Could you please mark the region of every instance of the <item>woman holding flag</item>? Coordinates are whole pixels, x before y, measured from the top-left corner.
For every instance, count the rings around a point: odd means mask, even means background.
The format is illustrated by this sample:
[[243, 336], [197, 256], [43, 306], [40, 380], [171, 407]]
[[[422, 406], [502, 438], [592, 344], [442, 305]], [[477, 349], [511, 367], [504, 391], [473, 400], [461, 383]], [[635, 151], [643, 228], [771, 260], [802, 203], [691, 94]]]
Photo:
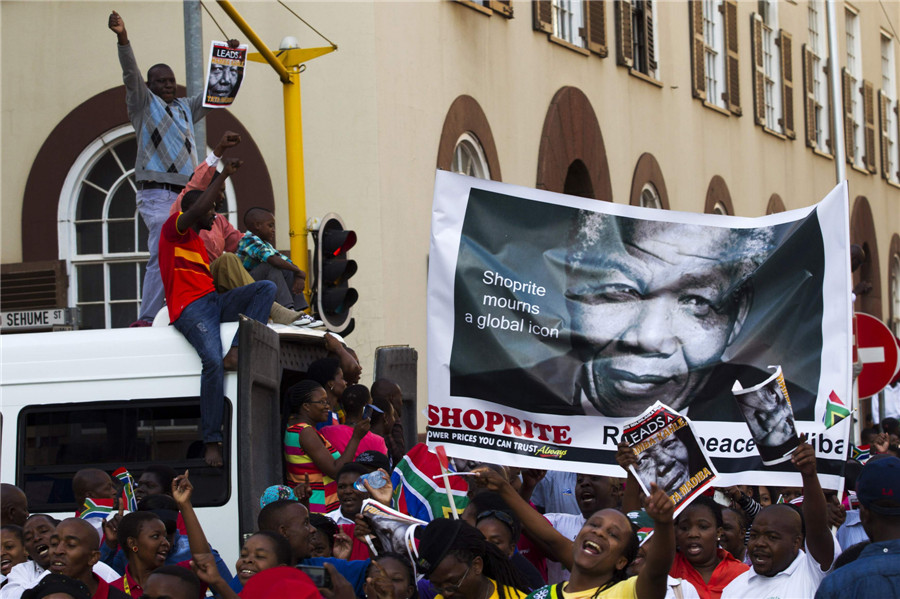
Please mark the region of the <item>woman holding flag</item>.
[[[154, 512], [136, 511], [126, 515], [121, 519], [116, 531], [117, 537], [121, 540], [128, 562], [123, 576], [110, 584], [134, 598], [143, 597], [146, 581], [154, 571], [164, 565], [170, 547], [166, 532], [166, 526]], [[191, 499], [193, 488], [186, 473], [175, 478], [172, 483], [172, 494], [184, 519], [192, 554], [205, 554], [210, 552], [209, 545], [192, 506]], [[190, 559], [177, 564], [187, 569], [191, 568]], [[205, 595], [205, 586], [200, 597]]]

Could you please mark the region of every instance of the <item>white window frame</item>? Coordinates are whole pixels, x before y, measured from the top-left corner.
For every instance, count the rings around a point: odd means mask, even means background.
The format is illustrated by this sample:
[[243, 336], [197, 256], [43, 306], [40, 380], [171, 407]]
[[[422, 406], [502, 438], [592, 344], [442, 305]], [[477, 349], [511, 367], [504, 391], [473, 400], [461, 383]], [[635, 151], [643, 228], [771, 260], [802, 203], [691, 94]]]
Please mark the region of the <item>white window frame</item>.
[[784, 133], [783, 120], [781, 59], [781, 51], [776, 41], [778, 37], [778, 24], [777, 3], [773, 0], [761, 0], [760, 4], [762, 21], [763, 68], [764, 76], [765, 120], [767, 129], [780, 133]]
[[710, 104], [728, 110], [728, 105], [725, 97], [726, 81], [726, 65], [727, 51], [725, 46], [724, 27], [724, 0], [702, 0], [704, 43], [704, 74], [706, 82], [706, 101]]
[[490, 169], [484, 150], [479, 140], [472, 132], [466, 131], [460, 135], [455, 144], [451, 164], [451, 171], [457, 173], [483, 179], [490, 180], [491, 176]]
[[[650, 7], [651, 13], [651, 20], [654, 25], [653, 30], [653, 51], [652, 56], [649, 48], [645, 48], [644, 57], [639, 57], [635, 47], [639, 32], [643, 32], [644, 27], [644, 23], [638, 23], [639, 19], [638, 16], [646, 9], [646, 5], [643, 0], [632, 0], [631, 7], [632, 31], [633, 44], [632, 44], [634, 65], [632, 68], [636, 71], [658, 80], [659, 76], [658, 35], [657, 4], [659, 0], [652, 2]], [[638, 68], [638, 60], [643, 60], [646, 64], [646, 74]], [[656, 68], [650, 69], [650, 63], [656, 62]]]
[[882, 30], [881, 37], [882, 91], [888, 98], [887, 114], [883, 115], [887, 124], [887, 139], [889, 146], [887, 150], [888, 163], [885, 168], [888, 181], [898, 183], [898, 145], [897, 109], [898, 110], [896, 82], [895, 45], [892, 36]]
[[824, 152], [829, 152], [827, 141], [830, 139], [830, 124], [829, 113], [830, 99], [825, 69], [827, 61], [827, 47], [825, 43], [825, 23], [824, 14], [825, 8], [823, 0], [809, 0], [808, 9], [808, 20], [809, 42], [808, 49], [812, 55], [812, 78], [813, 88], [812, 93], [815, 103], [815, 115], [814, 119], [816, 128], [815, 132], [817, 149]]
[[[102, 263], [104, 275], [103, 301], [106, 327], [110, 328], [112, 303], [133, 303], [133, 300], [111, 301], [109, 264], [144, 262], [149, 258], [149, 252], [141, 251], [108, 253], [107, 212], [111, 198], [108, 194], [102, 210], [101, 245], [101, 254], [78, 254], [76, 226], [76, 219], [81, 186], [92, 169], [111, 147], [120, 144], [125, 138], [135, 136], [132, 125], [123, 125], [102, 134], [85, 147], [71, 167], [63, 185], [59, 198], [57, 220], [59, 258], [65, 261], [69, 281], [68, 290], [68, 305], [72, 307], [78, 306], [78, 266]], [[237, 226], [233, 184], [228, 179], [225, 183], [227, 215], [232, 225]], [[116, 189], [121, 185], [130, 185], [136, 190], [133, 178], [134, 167], [121, 164], [117, 157], [117, 162], [123, 172], [110, 189]], [[137, 285], [139, 309], [142, 280]], [[99, 304], [99, 302], [85, 302], [85, 304]], [[140, 216], [136, 214], [135, 227]]]
[[582, 36], [580, 32], [584, 30], [585, 24], [584, 4], [583, 0], [551, 0], [553, 36], [568, 43], [581, 48], [586, 48], [586, 41]]
[[862, 80], [860, 25], [858, 13], [848, 7], [845, 7], [845, 35], [847, 59], [847, 68], [850, 78], [851, 117], [853, 122], [852, 131], [845, 132], [851, 139], [853, 145], [852, 160], [854, 165], [864, 168], [863, 158], [865, 146], [864, 116], [863, 112], [862, 93], [859, 88]]
[[663, 208], [659, 192], [652, 182], [646, 182], [643, 186], [639, 198], [640, 206], [646, 208], [661, 209]]

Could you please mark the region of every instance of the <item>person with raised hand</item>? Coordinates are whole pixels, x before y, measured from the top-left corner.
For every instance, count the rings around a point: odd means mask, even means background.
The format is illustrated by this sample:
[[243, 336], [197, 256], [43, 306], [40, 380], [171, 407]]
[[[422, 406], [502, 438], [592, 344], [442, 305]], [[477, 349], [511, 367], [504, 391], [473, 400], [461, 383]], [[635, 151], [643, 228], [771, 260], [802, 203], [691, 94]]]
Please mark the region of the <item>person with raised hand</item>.
[[[124, 576], [110, 584], [134, 598], [144, 596], [145, 586], [151, 574], [164, 565], [170, 548], [165, 525], [154, 512], [138, 511], [125, 515], [119, 523], [117, 532], [119, 540], [125, 550], [128, 560]], [[210, 553], [210, 547], [191, 503], [193, 488], [186, 472], [172, 480], [172, 495], [182, 515], [186, 529], [192, 555]], [[176, 565], [187, 569], [191, 567], [190, 560], [185, 560]]]
[[823, 579], [832, 569], [834, 560], [841, 550], [829, 526], [826, 499], [817, 475], [815, 449], [804, 439], [792, 454], [791, 461], [801, 474], [803, 485], [803, 501], [801, 510], [790, 504], [772, 505], [761, 510], [751, 526], [747, 551], [753, 566], [750, 570], [737, 577], [723, 590], [722, 599], [737, 599], [745, 597], [812, 597]]
[[359, 442], [369, 430], [371, 419], [363, 419], [355, 424], [350, 439], [342, 452], [337, 451], [316, 429], [316, 425], [327, 421], [330, 416], [330, 407], [325, 389], [317, 382], [312, 380], [303, 380], [289, 388], [286, 393], [283, 418], [285, 426], [284, 439], [284, 454], [286, 465], [287, 484], [292, 485], [307, 479], [310, 487], [309, 510], [315, 513], [327, 513], [339, 508], [336, 478], [339, 470], [346, 464], [353, 461]]
[[668, 590], [668, 575], [675, 553], [675, 542], [673, 522], [674, 504], [665, 492], [652, 483], [651, 492], [645, 503], [646, 512], [654, 520], [654, 541], [647, 551], [639, 575], [628, 578], [628, 569], [637, 556], [639, 545], [638, 537], [627, 517], [616, 509], [605, 509], [595, 512], [587, 521], [572, 544], [571, 573], [568, 581], [540, 589], [531, 594], [529, 598], [589, 597], [593, 599], [618, 598], [664, 599]]
[[217, 217], [215, 203], [227, 179], [239, 169], [243, 162], [234, 158], [226, 158], [221, 176], [217, 177], [205, 191], [194, 190], [185, 194], [181, 201], [183, 211], [171, 215], [162, 226], [159, 244], [159, 262], [171, 324], [187, 339], [201, 357], [202, 369], [200, 386], [201, 430], [205, 447], [204, 459], [210, 467], [220, 467], [224, 464], [222, 427], [224, 414], [224, 371], [237, 369], [238, 353], [238, 332], [233, 337], [227, 354], [223, 357], [220, 323], [237, 321], [240, 313], [261, 323], [267, 323], [275, 292], [275, 285], [268, 281], [260, 281], [219, 294], [215, 289], [205, 245], [198, 232], [211, 229]]
[[[204, 94], [202, 90], [191, 98], [177, 98], [176, 78], [171, 66], [162, 63], [151, 66], [143, 81], [123, 19], [115, 10], [108, 16], [108, 27], [117, 37], [117, 49], [126, 91], [125, 98], [127, 113], [136, 133], [137, 153], [134, 163], [134, 175], [136, 186], [136, 205], [148, 230], [148, 248], [150, 255], [143, 280], [140, 318], [130, 326], [150, 326], [164, 302], [164, 291], [158, 252], [160, 236], [171, 205], [187, 183], [197, 163], [197, 142], [194, 136], [194, 124], [205, 116], [209, 109], [202, 107]], [[204, 148], [206, 140], [199, 140]]]

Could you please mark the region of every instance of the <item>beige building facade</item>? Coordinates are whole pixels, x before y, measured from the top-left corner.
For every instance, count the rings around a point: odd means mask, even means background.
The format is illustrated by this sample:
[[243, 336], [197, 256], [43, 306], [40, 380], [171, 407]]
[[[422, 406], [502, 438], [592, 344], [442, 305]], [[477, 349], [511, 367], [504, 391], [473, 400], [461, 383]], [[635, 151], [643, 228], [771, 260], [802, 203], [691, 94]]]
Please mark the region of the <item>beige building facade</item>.
[[[412, 2], [285, 2], [293, 10], [338, 45], [338, 51], [310, 62], [302, 76], [307, 215], [338, 212], [360, 238], [351, 255], [359, 264], [355, 332], [348, 340], [360, 354], [370, 383], [373, 352], [379, 345], [408, 344], [419, 350], [418, 398], [425, 399], [425, 293], [434, 170], [439, 167], [525, 186], [675, 210], [753, 216], [811, 205], [836, 184], [830, 111], [837, 111], [847, 142], [852, 240], [865, 246], [869, 257], [856, 277], [872, 287], [857, 300], [857, 309], [877, 315], [900, 334], [900, 127], [897, 109], [900, 2], [837, 2], [838, 65], [845, 88], [840, 106], [830, 103], [825, 67], [828, 59], [824, 1], [612, 1], [436, 0]], [[146, 246], [128, 179], [133, 151], [114, 36], [106, 27], [110, 8], [122, 14], [141, 69], [166, 61], [185, 80], [182, 2], [58, 2], [0, 1], [0, 133], [2, 140], [0, 187], [0, 259], [4, 266], [3, 309], [80, 306], [92, 326], [126, 326], [134, 316]], [[289, 248], [281, 82], [267, 64], [249, 64], [235, 107], [208, 117], [208, 145], [213, 146], [224, 129], [239, 129], [246, 141], [235, 153], [247, 162], [228, 192], [234, 224], [250, 206], [270, 206], [279, 217], [278, 247]], [[306, 47], [328, 45], [276, 1], [233, 3], [270, 48], [290, 34]], [[204, 49], [211, 40], [243, 36], [217, 5], [210, 1], [203, 15]], [[49, 286], [37, 295], [12, 295], [24, 273], [42, 273]]]

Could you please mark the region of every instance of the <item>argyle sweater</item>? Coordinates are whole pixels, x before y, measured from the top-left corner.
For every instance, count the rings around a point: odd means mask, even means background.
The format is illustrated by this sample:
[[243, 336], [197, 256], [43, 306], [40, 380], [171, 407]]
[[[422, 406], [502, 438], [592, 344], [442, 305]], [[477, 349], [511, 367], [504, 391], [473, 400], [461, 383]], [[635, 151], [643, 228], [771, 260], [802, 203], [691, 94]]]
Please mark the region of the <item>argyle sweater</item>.
[[135, 163], [135, 177], [137, 181], [153, 181], [185, 186], [198, 161], [194, 134], [193, 123], [204, 117], [208, 110], [202, 107], [203, 92], [192, 98], [178, 98], [166, 106], [164, 101], [149, 90], [138, 68], [131, 44], [117, 45], [126, 91], [126, 105], [129, 118], [136, 132], [138, 152]]

